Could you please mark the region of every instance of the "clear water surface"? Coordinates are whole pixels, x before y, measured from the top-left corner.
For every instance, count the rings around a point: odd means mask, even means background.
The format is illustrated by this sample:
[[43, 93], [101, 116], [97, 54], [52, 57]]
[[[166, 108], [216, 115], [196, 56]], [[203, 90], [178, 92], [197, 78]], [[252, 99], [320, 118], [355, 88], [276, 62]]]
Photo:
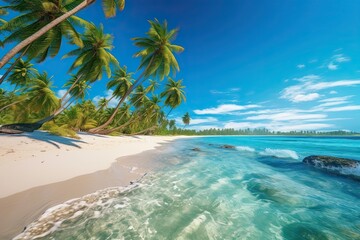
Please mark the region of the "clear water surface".
[[[326, 155], [349, 158], [360, 160], [360, 138], [355, 137], [205, 137], [175, 141], [172, 146], [175, 150], [162, 154], [158, 160], [169, 163], [167, 167], [144, 178], [141, 183], [129, 189], [116, 192], [105, 198], [85, 207], [67, 219], [55, 219], [53, 228], [38, 239], [257, 239], [360, 239], [360, 181], [327, 173], [302, 164], [302, 159], [309, 155]], [[237, 146], [236, 150], [219, 148], [223, 143]], [[201, 151], [193, 151], [192, 148], [200, 148]]]

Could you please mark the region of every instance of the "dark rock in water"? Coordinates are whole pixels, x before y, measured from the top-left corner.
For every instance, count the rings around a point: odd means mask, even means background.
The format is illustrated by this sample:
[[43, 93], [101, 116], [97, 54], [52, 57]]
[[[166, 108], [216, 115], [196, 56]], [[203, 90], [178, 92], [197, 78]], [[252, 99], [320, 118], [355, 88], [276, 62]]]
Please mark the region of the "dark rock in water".
[[236, 147], [232, 145], [224, 144], [226, 145], [222, 145], [221, 148], [228, 149], [236, 149]]
[[329, 238], [321, 230], [317, 229], [312, 226], [308, 224], [300, 223], [293, 223], [288, 225], [287, 225], [282, 228], [282, 232], [284, 239], [291, 240], [299, 239], [304, 240], [328, 240]]
[[329, 156], [320, 156], [312, 155], [314, 156], [309, 156], [304, 158], [303, 161], [304, 163], [317, 167], [323, 167], [342, 168], [355, 168], [359, 166], [360, 162], [355, 160], [350, 159], [340, 158]]
[[194, 148], [190, 150], [194, 151], [201, 152], [201, 149], [199, 148]]
[[355, 160], [351, 159], [341, 158], [329, 156], [318, 156], [314, 155], [312, 156], [308, 156], [303, 159], [303, 163], [313, 166], [317, 168], [331, 172], [336, 174], [350, 176], [356, 179], [357, 181], [360, 177], [360, 161]]

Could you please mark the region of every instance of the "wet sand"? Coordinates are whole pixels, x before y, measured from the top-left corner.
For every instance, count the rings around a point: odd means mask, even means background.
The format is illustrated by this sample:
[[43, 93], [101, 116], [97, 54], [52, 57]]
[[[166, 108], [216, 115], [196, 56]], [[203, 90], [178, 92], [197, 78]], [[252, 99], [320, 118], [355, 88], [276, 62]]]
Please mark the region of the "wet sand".
[[[80, 140], [65, 139], [51, 135], [52, 143], [42, 139], [49, 139], [46, 132], [34, 133], [36, 138], [29, 136], [10, 136], [0, 135], [1, 146], [0, 151], [0, 239], [9, 239], [20, 233], [27, 225], [35, 220], [47, 209], [70, 199], [77, 198], [104, 188], [120, 186], [126, 186], [136, 181], [152, 170], [159, 168], [165, 164], [155, 159], [165, 150], [167, 143], [180, 137], [151, 137], [147, 136], [135, 137], [108, 137], [88, 135], [82, 135]], [[68, 142], [76, 145], [63, 144]]]

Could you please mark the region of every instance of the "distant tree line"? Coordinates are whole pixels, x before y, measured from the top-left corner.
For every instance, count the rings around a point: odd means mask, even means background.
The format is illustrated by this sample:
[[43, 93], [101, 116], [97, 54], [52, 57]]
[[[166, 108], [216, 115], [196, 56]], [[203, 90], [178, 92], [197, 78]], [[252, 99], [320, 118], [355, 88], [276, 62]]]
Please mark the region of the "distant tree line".
[[213, 128], [201, 130], [192, 130], [188, 129], [178, 128], [176, 126], [172, 126], [172, 128], [164, 129], [160, 132], [159, 130], [158, 134], [162, 134], [185, 135], [266, 135], [301, 136], [332, 136], [359, 135], [359, 132], [338, 130], [334, 131], [318, 131], [312, 130], [290, 131], [285, 132], [279, 131], [271, 131], [265, 128], [249, 129], [251, 128], [243, 129], [232, 129], [234, 128], [221, 129]]

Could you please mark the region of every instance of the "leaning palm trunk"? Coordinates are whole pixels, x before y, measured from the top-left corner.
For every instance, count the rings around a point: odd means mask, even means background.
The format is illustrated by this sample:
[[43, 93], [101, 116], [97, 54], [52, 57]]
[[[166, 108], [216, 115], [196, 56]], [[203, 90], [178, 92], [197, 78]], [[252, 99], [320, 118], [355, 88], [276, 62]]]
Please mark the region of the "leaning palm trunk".
[[29, 100], [26, 98], [18, 101], [16, 101], [5, 106], [0, 109], [0, 113], [1, 112], [7, 108], [17, 104], [26, 100]]
[[136, 135], [140, 134], [145, 133], [151, 130], [154, 130], [159, 126], [155, 125], [153, 126], [148, 128], [135, 133], [129, 134], [130, 136], [135, 135]]
[[30, 44], [36, 40], [48, 31], [71, 16], [75, 14], [79, 11], [88, 6], [96, 0], [85, 0], [77, 6], [71, 10], [62, 15], [46, 25], [32, 35], [22, 41], [9, 51], [0, 61], [0, 69], [5, 66], [5, 64], [9, 62], [13, 57], [25, 47]]
[[111, 124], [115, 117], [121, 106], [121, 105], [133, 90], [144, 81], [143, 77], [151, 65], [153, 61], [154, 58], [153, 57], [150, 61], [148, 66], [147, 67], [137, 79], [134, 83], [128, 90], [120, 100], [115, 109], [113, 113], [107, 121], [103, 124], [95, 128], [89, 130], [90, 133], [100, 133], [102, 129], [103, 129], [109, 125]]
[[[49, 116], [42, 119], [34, 123], [20, 123], [1, 125], [0, 128], [0, 133], [13, 134], [19, 134], [25, 132], [32, 132], [41, 128], [43, 124], [47, 122], [52, 120], [61, 113], [75, 101], [77, 99], [73, 99], [71, 102], [69, 98], [65, 103], [62, 103], [59, 109]], [[72, 85], [65, 95], [62, 97], [61, 102], [63, 102], [66, 96], [75, 85], [79, 79], [81, 77], [79, 77]], [[79, 94], [81, 94], [85, 90], [83, 89]]]

